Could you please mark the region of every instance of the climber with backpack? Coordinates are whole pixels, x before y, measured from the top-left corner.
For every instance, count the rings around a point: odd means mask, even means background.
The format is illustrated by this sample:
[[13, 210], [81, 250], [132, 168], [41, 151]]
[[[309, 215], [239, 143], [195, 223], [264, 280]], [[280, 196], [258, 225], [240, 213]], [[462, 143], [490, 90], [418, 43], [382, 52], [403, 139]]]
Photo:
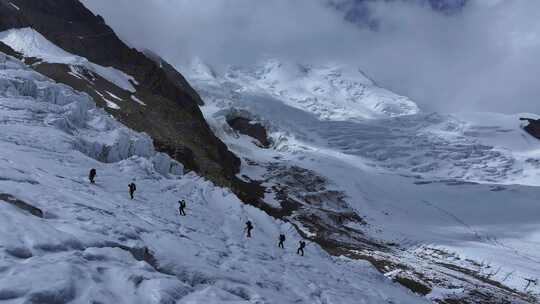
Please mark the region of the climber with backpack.
[[306, 245], [305, 241], [302, 241], [302, 239], [299, 243], [299, 247], [297, 251], [297, 255], [298, 254], [302, 256], [304, 256], [304, 249]]
[[185, 210], [186, 206], [186, 204], [185, 200], [180, 200], [179, 203], [179, 212], [181, 216], [186, 216]]
[[95, 184], [95, 178], [97, 174], [96, 169], [94, 168], [92, 168], [89, 173], [89, 179], [91, 183], [91, 184]]
[[254, 228], [251, 222], [251, 221], [248, 220], [246, 223], [246, 225], [244, 229], [245, 233], [246, 231], [246, 236], [249, 238], [251, 238], [251, 230]]
[[129, 193], [132, 200], [134, 199], [134, 192], [136, 191], [136, 187], [135, 183], [131, 182], [128, 186], [129, 190]]
[[279, 237], [279, 242], [278, 247], [282, 248], [283, 250], [284, 248], [284, 242], [286, 238], [284, 234], [280, 234]]

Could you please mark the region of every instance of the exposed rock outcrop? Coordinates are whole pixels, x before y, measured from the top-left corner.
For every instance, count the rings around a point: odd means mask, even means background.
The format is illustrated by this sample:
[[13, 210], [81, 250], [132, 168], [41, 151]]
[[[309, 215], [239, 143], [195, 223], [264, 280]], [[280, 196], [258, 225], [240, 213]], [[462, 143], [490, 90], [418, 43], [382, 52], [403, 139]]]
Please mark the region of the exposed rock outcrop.
[[43, 211], [40, 209], [13, 196], [9, 194], [4, 193], [0, 193], [0, 201], [3, 201], [20, 209], [24, 211], [28, 212], [34, 216], [38, 217], [43, 218]]
[[265, 127], [261, 123], [254, 122], [247, 118], [241, 117], [236, 117], [230, 116], [232, 117], [227, 117], [227, 122], [232, 128], [240, 133], [251, 137], [257, 140], [260, 145], [265, 148], [270, 147], [271, 143], [269, 138]]
[[540, 139], [540, 119], [520, 118], [521, 121], [527, 121], [528, 123], [528, 125], [524, 127], [524, 130], [528, 132], [529, 134], [538, 139]]
[[200, 96], [191, 86], [182, 74], [181, 74], [170, 64], [157, 54], [149, 50], [144, 50], [144, 54], [151, 59], [163, 69], [171, 81], [189, 94], [192, 98], [194, 100], [200, 105], [204, 105], [204, 103]]

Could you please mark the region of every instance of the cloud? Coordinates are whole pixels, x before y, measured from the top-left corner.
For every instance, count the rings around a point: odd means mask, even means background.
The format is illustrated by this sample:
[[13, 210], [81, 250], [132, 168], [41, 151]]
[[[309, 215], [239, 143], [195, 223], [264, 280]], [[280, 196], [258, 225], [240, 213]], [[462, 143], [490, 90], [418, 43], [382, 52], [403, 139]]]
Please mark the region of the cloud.
[[152, 48], [173, 61], [180, 61], [191, 56], [198, 56], [215, 63], [241, 63], [258, 59], [261, 55], [317, 57], [335, 53], [335, 46], [345, 44], [344, 37], [351, 37], [357, 30], [354, 25], [346, 22], [339, 13], [329, 9], [320, 0], [279, 0], [263, 1], [241, 0], [207, 0], [198, 2], [186, 0], [150, 0], [146, 1], [116, 0], [113, 6], [109, 0], [84, 0], [83, 3], [104, 16], [109, 24], [120, 33], [123, 38], [135, 46]]
[[414, 1], [378, 1], [366, 2], [370, 18], [377, 21], [376, 31], [347, 22], [343, 16], [347, 13], [328, 6], [326, 0], [207, 0], [203, 1], [181, 0], [114, 0], [82, 0], [93, 11], [102, 15], [124, 40], [139, 48], [150, 48], [178, 66], [196, 56], [214, 65], [239, 64], [250, 64], [264, 57], [272, 56], [304, 63], [339, 61], [362, 68], [380, 84], [417, 101], [424, 109], [450, 112], [459, 111], [540, 112], [540, 86], [536, 76], [540, 70], [540, 1], [470, 0], [462, 10], [453, 14], [442, 14]]

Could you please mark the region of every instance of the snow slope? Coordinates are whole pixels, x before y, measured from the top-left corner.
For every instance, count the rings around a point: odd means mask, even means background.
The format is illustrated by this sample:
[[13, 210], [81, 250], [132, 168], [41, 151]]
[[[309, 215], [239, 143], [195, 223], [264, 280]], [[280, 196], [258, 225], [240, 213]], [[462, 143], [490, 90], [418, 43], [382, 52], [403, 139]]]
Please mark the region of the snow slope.
[[[191, 69], [189, 77], [206, 102], [203, 112], [215, 131], [233, 151], [245, 159], [242, 174], [254, 179], [264, 177], [264, 167], [275, 162], [311, 170], [330, 180], [332, 188], [347, 194], [347, 203], [370, 224], [362, 229], [366, 234], [381, 240], [398, 244], [404, 251], [398, 259], [429, 277], [434, 267], [450, 260], [469, 260], [481, 277], [488, 277], [505, 286], [524, 291], [528, 279], [536, 279], [540, 273], [540, 224], [538, 220], [540, 185], [540, 142], [520, 129], [519, 115], [506, 115], [491, 113], [453, 114], [419, 114], [375, 119], [344, 119], [344, 115], [322, 114], [313, 108], [328, 109], [324, 98], [315, 100], [316, 107], [292, 104], [288, 94], [274, 94], [280, 89], [258, 86], [265, 76], [248, 83], [242, 74], [234, 77], [220, 75], [207, 68]], [[246, 116], [267, 126], [275, 143], [272, 150], [261, 150], [250, 139], [231, 130], [224, 119], [228, 115]], [[429, 298], [436, 299], [464, 291], [457, 282], [447, 282], [454, 289], [437, 289]], [[426, 253], [441, 249], [445, 256], [430, 263]], [[535, 294], [540, 294], [540, 285], [531, 285], [525, 291]], [[297, 81], [283, 78], [283, 84]], [[334, 101], [345, 105], [347, 101]], [[351, 107], [350, 112], [355, 114], [355, 108]], [[329, 99], [336, 96], [329, 93]]]
[[[299, 236], [290, 225], [275, 220], [259, 210], [243, 204], [227, 190], [219, 188], [193, 174], [182, 175], [182, 166], [163, 154], [155, 152], [148, 136], [127, 129], [94, 105], [88, 96], [56, 83], [33, 71], [17, 60], [0, 54], [0, 198], [0, 300], [4, 303], [312, 303], [421, 303], [425, 302], [383, 276], [367, 262], [329, 256], [315, 244], [308, 244], [306, 257], [299, 257], [294, 253]], [[243, 222], [248, 219], [255, 223], [254, 237], [248, 240], [242, 234]], [[178, 199], [186, 199], [188, 203], [188, 217], [179, 217], [176, 212]], [[32, 214], [11, 203], [19, 201], [39, 209], [43, 212]], [[136, 200], [128, 200], [127, 183], [137, 182]], [[276, 242], [280, 232], [287, 233], [286, 250], [277, 249]], [[86, 177], [90, 168], [97, 168], [97, 185], [89, 184]]]
[[20, 29], [11, 29], [0, 33], [0, 41], [9, 46], [14, 50], [22, 54], [26, 57], [32, 57], [37, 58], [49, 63], [57, 63], [75, 66], [83, 66], [99, 75], [112, 83], [125, 90], [133, 93], [136, 91], [133, 85], [137, 83], [134, 78], [112, 67], [104, 67], [90, 62], [85, 58], [71, 54], [65, 51], [49, 41], [38, 32], [31, 28], [22, 28]]
[[[434, 179], [456, 178], [468, 181], [513, 184], [540, 185], [540, 166], [533, 160], [540, 157], [540, 142], [526, 134], [520, 127], [519, 115], [505, 115], [493, 113], [446, 114], [432, 113], [421, 113], [415, 104], [407, 99], [410, 109], [401, 111], [399, 115], [382, 114], [372, 115], [359, 114], [359, 104], [364, 113], [377, 109], [366, 105], [362, 96], [358, 102], [351, 103], [351, 97], [346, 89], [339, 94], [332, 90], [323, 90], [320, 97], [311, 100], [313, 104], [296, 104], [291, 101], [292, 90], [282, 89], [285, 84], [309, 83], [318, 81], [301, 76], [294, 77], [290, 75], [271, 80], [274, 74], [258, 68], [236, 68], [222, 76], [200, 62], [193, 68], [188, 70], [190, 79], [209, 102], [206, 112], [211, 116], [216, 111], [218, 116], [232, 109], [245, 110], [261, 119], [274, 134], [278, 149], [296, 149], [290, 146], [291, 142], [301, 142], [306, 147], [357, 156], [363, 163], [404, 175], [414, 175]], [[388, 108], [396, 105], [384, 97], [374, 95], [373, 99]], [[357, 83], [372, 82], [359, 73], [357, 81], [331, 80], [334, 82]], [[293, 100], [299, 100], [304, 96], [296, 91]], [[329, 72], [324, 78], [331, 78], [334, 72]], [[325, 71], [336, 71], [340, 68], [329, 69]], [[374, 87], [364, 89], [369, 93]], [[534, 115], [522, 114], [529, 117]]]

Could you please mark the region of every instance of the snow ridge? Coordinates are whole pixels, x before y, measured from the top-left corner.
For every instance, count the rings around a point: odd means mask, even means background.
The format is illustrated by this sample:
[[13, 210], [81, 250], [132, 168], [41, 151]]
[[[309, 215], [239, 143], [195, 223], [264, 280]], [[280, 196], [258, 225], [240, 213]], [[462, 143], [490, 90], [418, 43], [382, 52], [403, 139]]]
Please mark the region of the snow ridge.
[[9, 46], [16, 51], [22, 54], [26, 57], [32, 57], [37, 58], [49, 63], [56, 63], [77, 66], [83, 66], [111, 82], [121, 88], [132, 93], [137, 91], [133, 85], [138, 83], [134, 78], [112, 67], [104, 67], [88, 61], [87, 59], [67, 52], [52, 43], [38, 32], [31, 28], [22, 28], [20, 29], [11, 29], [0, 33], [0, 41]]
[[292, 107], [313, 113], [321, 120], [343, 121], [395, 117], [420, 113], [418, 106], [408, 98], [379, 87], [360, 70], [337, 64], [319, 65], [309, 65], [292, 63], [270, 59], [251, 67], [230, 66], [222, 76], [199, 60], [194, 60], [190, 68], [188, 77], [196, 83], [204, 83], [223, 86], [239, 93], [266, 94], [279, 99]]

